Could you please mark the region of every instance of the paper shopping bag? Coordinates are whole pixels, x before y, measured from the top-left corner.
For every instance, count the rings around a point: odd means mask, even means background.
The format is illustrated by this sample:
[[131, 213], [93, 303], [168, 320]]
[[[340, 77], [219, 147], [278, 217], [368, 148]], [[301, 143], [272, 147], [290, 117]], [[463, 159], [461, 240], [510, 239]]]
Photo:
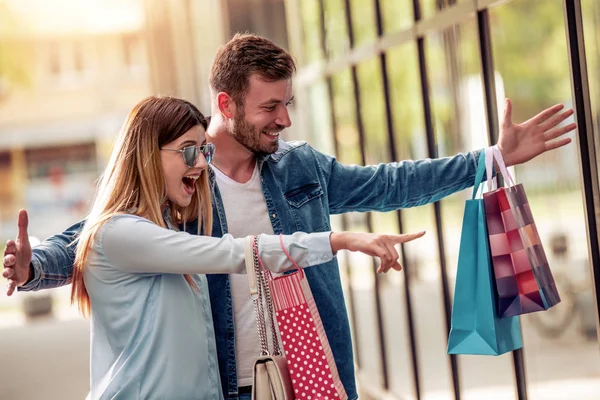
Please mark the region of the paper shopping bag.
[[499, 318], [496, 312], [496, 299], [483, 200], [476, 197], [485, 171], [485, 154], [482, 150], [478, 163], [478, 167], [472, 199], [466, 201], [461, 236], [459, 257], [451, 321], [451, 329], [448, 341], [448, 354], [499, 355], [522, 347], [520, 324], [518, 317], [508, 318]]
[[504, 164], [500, 151], [494, 146], [493, 153], [501, 172], [509, 186], [496, 189], [483, 195], [486, 213], [486, 218], [498, 298], [498, 312], [501, 317], [509, 317], [522, 314], [546, 310], [559, 303], [560, 299], [532, 214], [523, 185], [514, 183]]
[[297, 269], [295, 272], [278, 277], [273, 278], [269, 270], [263, 267], [267, 278], [274, 307], [278, 330], [284, 350], [288, 365], [288, 369], [294, 390], [296, 399], [340, 399], [344, 400], [348, 398], [338, 373], [334, 358], [306, 276], [304, 272], [291, 257], [284, 245], [283, 240], [280, 236], [282, 250]]

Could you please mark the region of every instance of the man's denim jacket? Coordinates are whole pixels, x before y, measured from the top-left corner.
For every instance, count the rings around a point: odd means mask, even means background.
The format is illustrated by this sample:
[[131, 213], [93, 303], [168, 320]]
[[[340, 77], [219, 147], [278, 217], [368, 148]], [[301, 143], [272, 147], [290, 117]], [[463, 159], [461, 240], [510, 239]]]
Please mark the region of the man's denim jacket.
[[[330, 215], [352, 212], [387, 211], [427, 204], [473, 185], [479, 151], [443, 158], [365, 166], [340, 164], [333, 157], [320, 153], [304, 142], [281, 142], [279, 151], [259, 160], [261, 183], [274, 232], [288, 234], [298, 231], [315, 232], [330, 230]], [[319, 266], [306, 269], [306, 274], [330, 344], [342, 382], [350, 399], [357, 398], [354, 371], [354, 364], [349, 323], [342, 290], [337, 259]], [[208, 276], [223, 393], [226, 398], [237, 399], [237, 379], [234, 343], [234, 331], [231, 290], [228, 274]], [[20, 290], [34, 290], [61, 286], [70, 283], [74, 258], [74, 246], [67, 247], [81, 228], [82, 221], [62, 233], [49, 238], [33, 250], [34, 278]], [[227, 232], [227, 224], [218, 186], [214, 185], [213, 208], [214, 217], [213, 236], [221, 236]], [[191, 233], [197, 232], [197, 223], [187, 223], [186, 230]]]

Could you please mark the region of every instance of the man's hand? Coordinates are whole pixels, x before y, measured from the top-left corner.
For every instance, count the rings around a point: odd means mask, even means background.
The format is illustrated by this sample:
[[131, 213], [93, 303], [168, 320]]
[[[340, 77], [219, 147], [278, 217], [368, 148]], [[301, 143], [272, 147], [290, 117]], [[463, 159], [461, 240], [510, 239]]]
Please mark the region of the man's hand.
[[576, 124], [572, 123], [560, 128], [552, 129], [574, 114], [573, 108], [560, 112], [565, 107], [560, 104], [546, 109], [522, 124], [516, 124], [512, 122], [512, 104], [510, 99], [506, 99], [505, 109], [497, 146], [501, 152], [506, 165], [510, 166], [526, 162], [543, 153], [563, 146], [571, 142], [571, 138], [561, 137], [576, 128]]
[[421, 237], [425, 234], [425, 230], [419, 233], [392, 235], [388, 235], [372, 233], [348, 232], [333, 232], [330, 238], [332, 250], [335, 253], [340, 250], [358, 251], [368, 255], [380, 258], [381, 264], [376, 271], [379, 273], [386, 272], [391, 268], [399, 271], [403, 268], [398, 261], [399, 254], [395, 247], [395, 245], [411, 241]]
[[30, 266], [32, 255], [32, 251], [27, 231], [28, 225], [28, 216], [26, 210], [20, 210], [18, 217], [18, 233], [16, 241], [8, 240], [4, 255], [4, 268], [2, 276], [8, 280], [7, 296], [11, 296], [16, 288], [24, 284], [30, 279]]

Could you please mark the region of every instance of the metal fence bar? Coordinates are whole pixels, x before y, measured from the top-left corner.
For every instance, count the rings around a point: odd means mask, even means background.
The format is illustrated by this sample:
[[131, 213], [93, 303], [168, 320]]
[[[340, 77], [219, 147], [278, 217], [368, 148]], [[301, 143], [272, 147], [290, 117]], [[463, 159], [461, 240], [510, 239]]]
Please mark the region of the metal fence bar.
[[[596, 302], [596, 311], [600, 310], [600, 233], [597, 228], [600, 223], [600, 192], [598, 170], [598, 161], [596, 151], [599, 139], [594, 135], [594, 121], [591, 106], [585, 48], [581, 0], [565, 0], [564, 4], [566, 32], [567, 36], [575, 114], [578, 130], [582, 172], [582, 184], [584, 191], [585, 215], [588, 232], [588, 245], [594, 283], [593, 285]], [[596, 320], [597, 330], [600, 339], [600, 312]]]
[[[427, 141], [428, 157], [433, 158], [437, 158], [437, 151], [435, 143], [435, 135], [433, 121], [433, 115], [430, 95], [425, 48], [425, 37], [417, 37], [417, 47], [419, 62], [419, 68], [423, 107]], [[443, 228], [440, 202], [435, 202], [434, 208], [440, 267], [441, 281], [443, 296], [444, 315], [446, 324], [447, 332], [450, 332], [451, 309], [450, 294], [447, 274], [443, 233]], [[458, 361], [456, 355], [449, 355], [454, 396], [456, 400], [460, 400], [461, 396]], [[413, 0], [414, 18], [416, 24], [421, 18], [421, 8], [418, 0]]]

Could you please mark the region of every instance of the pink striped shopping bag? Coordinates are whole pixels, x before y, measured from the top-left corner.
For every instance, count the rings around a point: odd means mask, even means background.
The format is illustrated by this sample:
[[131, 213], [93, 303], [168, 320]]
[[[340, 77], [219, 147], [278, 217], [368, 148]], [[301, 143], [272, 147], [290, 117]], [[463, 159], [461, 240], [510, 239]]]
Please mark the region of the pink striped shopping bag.
[[283, 250], [298, 271], [289, 274], [274, 278], [259, 259], [267, 278], [274, 306], [278, 329], [285, 353], [289, 372], [292, 382], [296, 399], [348, 399], [338, 373], [330, 346], [327, 338], [307, 280], [304, 272], [291, 257], [285, 247], [281, 236], [280, 241]]

